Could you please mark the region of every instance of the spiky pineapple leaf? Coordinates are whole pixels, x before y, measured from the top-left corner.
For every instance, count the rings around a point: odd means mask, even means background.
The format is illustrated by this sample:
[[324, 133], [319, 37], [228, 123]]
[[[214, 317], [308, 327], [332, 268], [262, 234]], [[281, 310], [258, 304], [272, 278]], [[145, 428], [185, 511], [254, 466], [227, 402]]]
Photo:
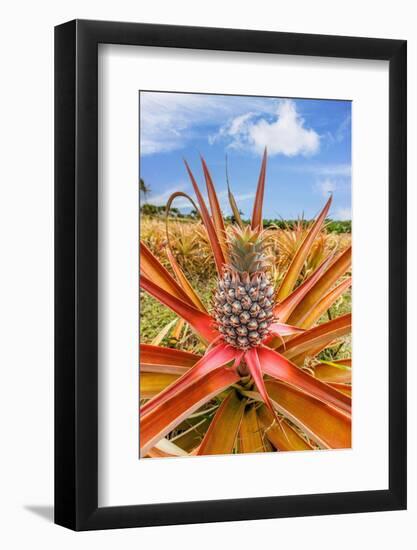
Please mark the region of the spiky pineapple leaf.
[[265, 251], [265, 242], [268, 238], [265, 232], [254, 231], [248, 226], [242, 228], [234, 226], [228, 239], [230, 255], [230, 267], [241, 273], [247, 273], [251, 274], [260, 271], [264, 271], [269, 265], [269, 258]]
[[247, 400], [238, 396], [233, 389], [223, 401], [216, 413], [199, 447], [197, 455], [229, 454], [232, 453], [235, 446], [236, 439], [239, 429]]
[[350, 246], [333, 260], [324, 274], [320, 276], [304, 295], [292, 312], [288, 319], [289, 323], [298, 325], [325, 295], [329, 290], [349, 269], [351, 262], [351, 248]]
[[153, 254], [145, 244], [141, 240], [140, 245], [140, 273], [152, 281], [162, 289], [177, 298], [193, 306], [193, 303], [184, 291], [171, 275]]
[[302, 354], [313, 357], [322, 349], [338, 338], [345, 335], [351, 331], [351, 314], [349, 313], [325, 323], [323, 323], [309, 330], [298, 336], [296, 336], [287, 342], [285, 348], [281, 347], [277, 351], [284, 354], [289, 360]]
[[329, 255], [322, 263], [309, 277], [288, 296], [283, 300], [277, 303], [274, 308], [275, 317], [282, 322], [286, 322], [290, 318], [292, 313], [308, 293], [320, 279], [324, 274], [332, 259]]
[[261, 231], [263, 228], [263, 219], [262, 212], [264, 196], [265, 181], [266, 175], [267, 155], [267, 151], [265, 147], [263, 156], [259, 178], [256, 192], [253, 210], [251, 224], [251, 228], [254, 230]]
[[352, 278], [350, 277], [343, 281], [333, 289], [325, 296], [303, 317], [302, 321], [298, 323], [300, 327], [307, 329], [311, 328], [320, 318], [350, 287], [352, 283]]
[[269, 348], [261, 346], [258, 351], [258, 355], [262, 370], [266, 374], [276, 379], [287, 383], [312, 396], [349, 414], [351, 413], [351, 400], [347, 397], [319, 380], [308, 374], [293, 364], [284, 356]]
[[141, 372], [155, 372], [173, 374], [182, 374], [200, 360], [202, 356], [186, 351], [140, 343], [140, 366]]
[[244, 224], [241, 218], [240, 212], [238, 207], [234, 196], [230, 188], [229, 182], [228, 184], [227, 182], [228, 190], [228, 197], [230, 206], [232, 210], [233, 215], [238, 226], [243, 229], [244, 228]]
[[228, 259], [228, 249], [226, 237], [226, 233], [223, 216], [218, 199], [214, 184], [204, 158], [202, 156], [201, 159], [206, 185], [213, 221], [224, 256], [226, 262]]
[[352, 388], [351, 384], [337, 383], [328, 383], [330, 386], [342, 393], [350, 397], [352, 396]]
[[327, 448], [347, 448], [351, 446], [351, 424], [350, 417], [326, 405], [321, 402], [289, 385], [276, 381], [267, 381], [266, 386], [271, 399], [279, 412], [291, 419], [300, 429], [304, 431], [321, 446]]
[[263, 437], [263, 431], [260, 425], [255, 407], [253, 406], [246, 409], [241, 422], [239, 434], [239, 453], [252, 453], [265, 452], [265, 450], [270, 450], [268, 447], [268, 443], [267, 439]]
[[140, 286], [147, 292], [180, 316], [204, 339], [209, 342], [218, 337], [218, 333], [212, 328], [212, 320], [210, 316], [194, 307], [170, 294], [143, 275], [140, 278]]
[[191, 385], [197, 382], [210, 372], [219, 368], [235, 359], [236, 355], [236, 350], [222, 343], [208, 350], [204, 356], [191, 368], [186, 371], [180, 378], [162, 392], [142, 406], [141, 412], [144, 416], [151, 411], [163, 405], [167, 401]]
[[265, 383], [263, 378], [263, 374], [258, 354], [257, 348], [252, 348], [245, 353], [245, 360], [250, 373], [252, 377], [256, 387], [262, 398], [265, 404], [272, 414], [278, 421], [275, 410], [273, 407], [268, 394], [266, 390]]
[[162, 373], [148, 372], [140, 372], [140, 399], [148, 399], [152, 398], [163, 390], [175, 381], [181, 375], [168, 373]]
[[280, 301], [288, 296], [294, 288], [295, 286], [306, 259], [310, 251], [315, 239], [321, 228], [329, 210], [332, 201], [332, 197], [330, 197], [322, 211], [319, 215], [302, 242], [290, 264], [288, 270], [283, 279], [278, 291], [277, 297]]
[[335, 383], [350, 384], [352, 376], [350, 367], [346, 365], [346, 362], [352, 362], [349, 360], [343, 360], [339, 361], [329, 362], [324, 361], [314, 366], [314, 373], [315, 377], [327, 383]]
[[171, 266], [180, 285], [184, 291], [195, 307], [197, 307], [201, 311], [207, 313], [207, 311], [199, 296], [190, 283], [182, 270], [179, 265], [169, 245], [166, 250], [167, 256]]
[[146, 455], [151, 448], [163, 437], [171, 431], [191, 414], [226, 388], [237, 382], [239, 376], [230, 369], [221, 367], [206, 374], [196, 382], [186, 387], [180, 389], [171, 395], [158, 406], [151, 409], [145, 414], [140, 414], [140, 440], [141, 456]]
[[185, 160], [184, 162], [200, 207], [200, 213], [208, 235], [213, 253], [217, 270], [220, 276], [222, 274], [224, 263], [225, 265], [225, 259], [218, 235], [202, 195], [195, 179], [187, 162]]

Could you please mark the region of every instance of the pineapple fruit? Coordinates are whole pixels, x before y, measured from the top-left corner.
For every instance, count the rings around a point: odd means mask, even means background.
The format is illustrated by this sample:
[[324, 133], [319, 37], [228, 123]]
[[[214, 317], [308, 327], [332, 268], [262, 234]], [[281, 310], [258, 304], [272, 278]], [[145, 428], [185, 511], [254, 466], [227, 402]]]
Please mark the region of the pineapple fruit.
[[269, 333], [268, 329], [273, 320], [274, 289], [268, 277], [269, 259], [265, 252], [266, 244], [266, 237], [264, 232], [255, 231], [248, 226], [244, 228], [235, 227], [229, 239], [230, 255], [230, 262], [224, 267], [223, 276], [219, 281], [214, 297], [213, 312], [217, 327], [226, 342], [232, 346], [241, 350], [247, 350], [260, 344]]

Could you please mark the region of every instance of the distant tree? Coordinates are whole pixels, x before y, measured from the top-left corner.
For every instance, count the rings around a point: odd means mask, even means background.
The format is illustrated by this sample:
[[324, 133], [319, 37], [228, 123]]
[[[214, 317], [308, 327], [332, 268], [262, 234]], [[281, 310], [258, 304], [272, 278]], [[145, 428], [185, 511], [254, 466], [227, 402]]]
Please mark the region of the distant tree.
[[[158, 206], [148, 203], [146, 203], [141, 206], [140, 210], [143, 215], [160, 217], [165, 216], [166, 210], [165, 204]], [[181, 213], [178, 208], [170, 208], [170, 216], [180, 218], [185, 217]]]
[[333, 220], [330, 219], [326, 220], [326, 227], [329, 232], [338, 233], [336, 234], [345, 233], [351, 233], [352, 228], [352, 224], [351, 220]]
[[140, 194], [142, 194], [144, 198], [145, 203], [146, 202], [148, 194], [150, 193], [150, 187], [146, 185], [145, 181], [141, 178], [140, 179], [140, 184], [139, 186], [140, 190]]
[[154, 205], [150, 204], [143, 204], [141, 208], [141, 212], [145, 215], [154, 216], [158, 214], [158, 207]]

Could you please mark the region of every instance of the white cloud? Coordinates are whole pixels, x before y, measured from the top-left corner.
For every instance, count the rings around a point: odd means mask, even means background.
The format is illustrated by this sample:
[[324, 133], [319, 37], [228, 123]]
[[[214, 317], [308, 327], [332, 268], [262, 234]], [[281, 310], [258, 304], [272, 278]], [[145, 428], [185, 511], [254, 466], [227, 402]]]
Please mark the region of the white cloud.
[[238, 96], [231, 96], [154, 92], [141, 92], [140, 97], [140, 142], [142, 155], [147, 155], [181, 149], [198, 136], [198, 125], [221, 126], [226, 121], [254, 109], [258, 112], [272, 113], [276, 108], [277, 100]]
[[211, 144], [220, 139], [231, 139], [228, 147], [235, 148], [243, 148], [247, 139], [247, 132], [252, 118], [256, 116], [255, 112], [250, 112], [238, 116], [234, 118], [225, 125], [221, 127], [217, 134], [209, 136], [209, 143]]
[[337, 185], [335, 181], [329, 178], [320, 181], [315, 184], [315, 189], [321, 193], [324, 197], [326, 197], [331, 193], [335, 192], [337, 188]]
[[246, 148], [260, 154], [266, 146], [270, 155], [282, 154], [286, 156], [305, 155], [312, 155], [319, 151], [320, 143], [320, 136], [315, 130], [305, 127], [305, 121], [297, 111], [295, 102], [291, 100], [279, 100], [273, 116], [264, 115], [260, 116], [253, 112], [240, 115], [221, 128], [215, 139], [223, 138], [229, 141], [229, 147], [238, 149]]

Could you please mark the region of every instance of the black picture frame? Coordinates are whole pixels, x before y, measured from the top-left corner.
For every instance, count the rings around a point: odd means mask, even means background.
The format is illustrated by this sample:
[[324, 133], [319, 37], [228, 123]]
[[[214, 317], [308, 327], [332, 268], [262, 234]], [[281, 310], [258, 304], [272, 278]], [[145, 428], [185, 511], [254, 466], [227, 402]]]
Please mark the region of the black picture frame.
[[[393, 510], [406, 509], [406, 112], [406, 41], [213, 28], [205, 28], [97, 21], [74, 20], [55, 27], [55, 510], [55, 523], [76, 530], [85, 530], [147, 526]], [[98, 507], [98, 313], [98, 45], [107, 43], [212, 50], [214, 55], [217, 50], [380, 60], [389, 61], [389, 403], [389, 488], [385, 490], [237, 499], [112, 507]]]

